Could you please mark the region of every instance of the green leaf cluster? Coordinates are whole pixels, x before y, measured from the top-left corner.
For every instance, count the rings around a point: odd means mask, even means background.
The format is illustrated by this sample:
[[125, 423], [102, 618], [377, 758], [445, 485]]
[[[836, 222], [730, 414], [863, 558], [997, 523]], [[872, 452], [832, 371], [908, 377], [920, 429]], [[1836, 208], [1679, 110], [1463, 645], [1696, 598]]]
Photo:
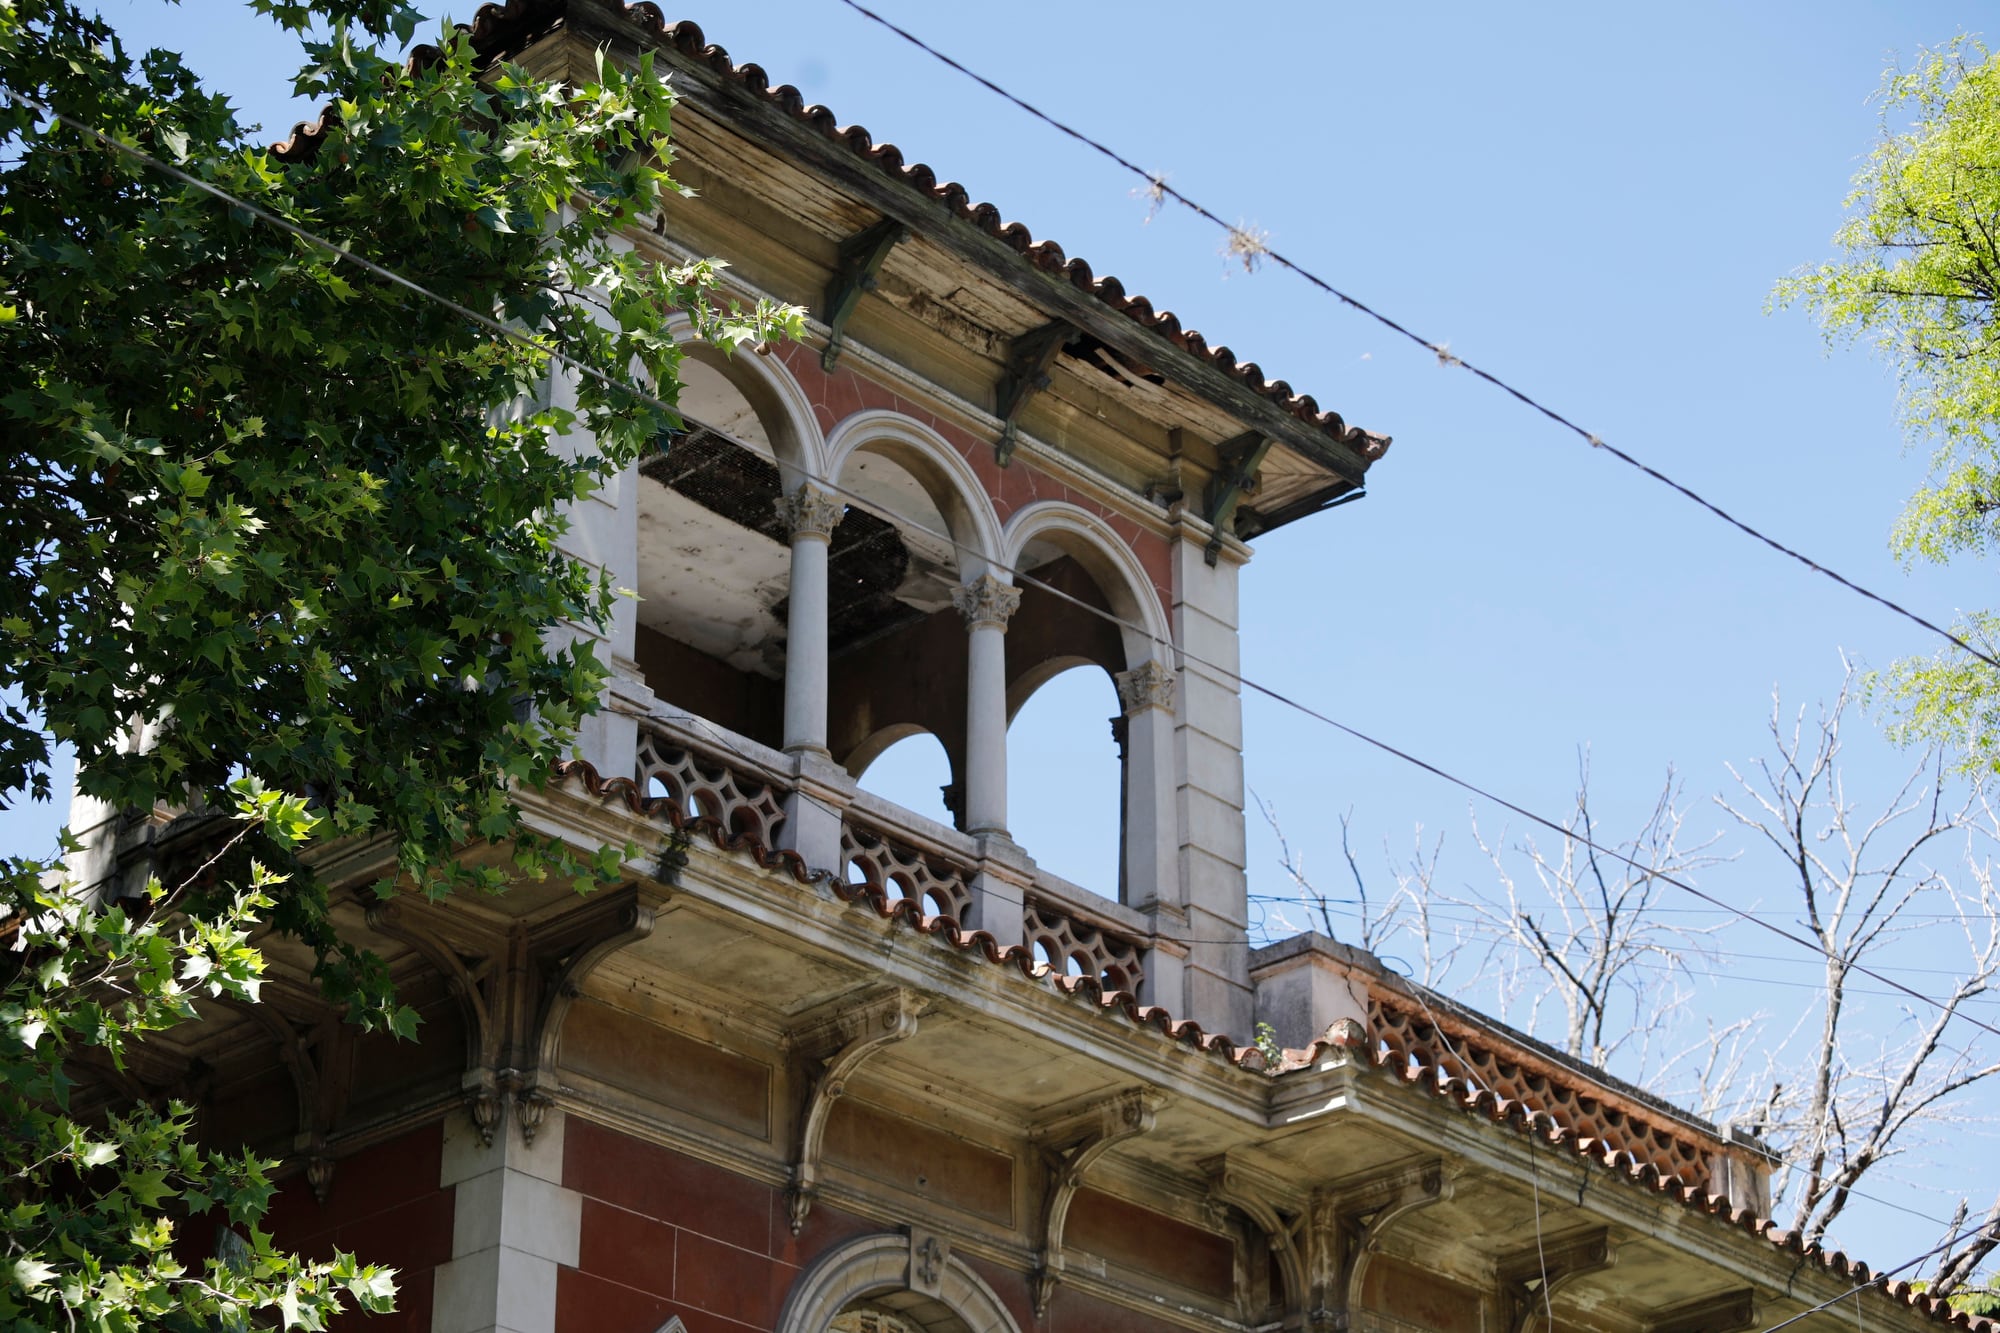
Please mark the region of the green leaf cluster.
[[[380, 964], [337, 936], [305, 853], [314, 839], [380, 837], [396, 847], [402, 889], [500, 889], [509, 873], [601, 875], [619, 856], [579, 856], [527, 835], [512, 797], [566, 756], [605, 679], [584, 630], [606, 624], [615, 594], [607, 576], [560, 551], [567, 510], [630, 464], [671, 426], [677, 383], [676, 318], [727, 349], [800, 332], [800, 311], [728, 301], [713, 263], [661, 263], [623, 235], [678, 194], [667, 168], [673, 93], [650, 64], [601, 61], [594, 81], [554, 87], [510, 66], [483, 67], [462, 31], [445, 27], [409, 61], [396, 55], [419, 21], [402, 0], [253, 0], [251, 7], [310, 39], [295, 90], [330, 107], [326, 136], [307, 161], [282, 163], [168, 52], [129, 53], [112, 27], [65, 0], [0, 1], [0, 436], [0, 800], [49, 797], [51, 736], [76, 747], [79, 791], [116, 809], [233, 812], [205, 873], [130, 901], [102, 901], [64, 883], [56, 860], [0, 862], [1, 915], [23, 944], [0, 969], [1, 1327], [246, 1327], [261, 1309], [289, 1326], [318, 1327], [340, 1302], [384, 1309], [390, 1278], [345, 1259], [313, 1266], [277, 1253], [253, 1226], [270, 1191], [266, 1164], [199, 1151], [187, 1107], [140, 1107], [97, 1124], [70, 1116], [67, 1067], [86, 1048], [118, 1061], [126, 1042], [193, 1016], [200, 995], [255, 1000], [262, 960], [252, 940], [273, 925], [313, 947], [323, 989], [360, 1021], [408, 1032]], [[152, 156], [532, 337], [506, 339], [99, 142], [88, 130]], [[175, 1259], [177, 1229], [213, 1214], [237, 1227], [233, 1261], [190, 1272]], [[479, 841], [513, 845], [512, 872], [461, 866], [453, 853]], [[548, 346], [596, 369], [600, 381], [552, 361]]]
[[[1854, 180], [1846, 218], [1834, 237], [1838, 257], [1787, 278], [1774, 291], [1776, 302], [1805, 304], [1831, 339], [1866, 342], [1898, 375], [1902, 419], [1908, 442], [1931, 453], [1928, 477], [1907, 503], [1893, 530], [1892, 545], [1904, 562], [1944, 562], [1993, 550], [2000, 513], [2000, 59], [1971, 37], [1962, 37], [1886, 74], [1880, 92], [1882, 137]], [[1875, 679], [1876, 695], [1888, 703], [1894, 732], [1908, 740], [1941, 741], [1960, 749], [1969, 767], [1983, 769], [2000, 763], [2000, 675], [1954, 651], [1932, 658], [1901, 661]], [[1981, 614], [1968, 617], [1957, 629], [1968, 641], [1994, 652], [1994, 618]]]
[[[311, 1264], [280, 1252], [257, 1226], [273, 1191], [268, 1162], [198, 1147], [192, 1107], [173, 1101], [86, 1118], [72, 1113], [71, 1062], [84, 1051], [123, 1074], [130, 1043], [194, 1017], [200, 997], [256, 1003], [265, 960], [250, 939], [286, 878], [254, 860], [229, 900], [196, 916], [180, 909], [183, 894], [150, 879], [139, 899], [95, 901], [32, 860], [0, 860], [0, 880], [16, 908], [14, 949], [0, 1003], [0, 1328], [19, 1331], [71, 1327], [115, 1333], [144, 1329], [250, 1329], [277, 1317], [283, 1327], [320, 1328], [345, 1305], [372, 1312], [393, 1308], [394, 1272], [341, 1255]], [[210, 861], [252, 836], [294, 849], [313, 836], [319, 823], [301, 797], [274, 793], [247, 776], [229, 784], [236, 820], [214, 824], [223, 839]], [[184, 1257], [183, 1235], [191, 1225], [227, 1230], [228, 1254], [195, 1264]]]

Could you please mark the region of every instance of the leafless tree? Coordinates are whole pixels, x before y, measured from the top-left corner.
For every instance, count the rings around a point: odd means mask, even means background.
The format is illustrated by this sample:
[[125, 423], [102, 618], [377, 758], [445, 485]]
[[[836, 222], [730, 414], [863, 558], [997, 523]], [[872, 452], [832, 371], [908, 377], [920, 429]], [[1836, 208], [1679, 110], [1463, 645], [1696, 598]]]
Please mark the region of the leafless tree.
[[[1473, 831], [1494, 869], [1500, 897], [1469, 895], [1456, 899], [1488, 942], [1487, 965], [1504, 980], [1503, 1008], [1527, 1005], [1529, 1030], [1537, 1028], [1545, 1005], [1555, 1005], [1562, 1016], [1560, 1044], [1569, 1055], [1605, 1067], [1630, 1047], [1641, 1048], [1627, 1065], [1643, 1076], [1653, 1076], [1654, 1048], [1667, 1039], [1670, 1016], [1683, 1010], [1693, 990], [1690, 961], [1704, 957], [1719, 926], [1689, 926], [1653, 910], [1673, 879], [1686, 879], [1719, 860], [1714, 836], [1689, 847], [1679, 779], [1671, 769], [1636, 832], [1615, 841], [1599, 827], [1591, 807], [1588, 755], [1581, 755], [1575, 800], [1553, 845], [1529, 835], [1510, 845], [1503, 836], [1490, 843]], [[1719, 1060], [1738, 1027], [1732, 1024], [1709, 1044]]]
[[[1836, 698], [1810, 722], [1802, 709], [1788, 722], [1775, 699], [1769, 725], [1774, 752], [1744, 773], [1731, 768], [1741, 795], [1717, 801], [1781, 863], [1801, 929], [1821, 955], [1822, 980], [1808, 1017], [1810, 1035], [1791, 1081], [1774, 1081], [1763, 1098], [1761, 1133], [1785, 1158], [1772, 1187], [1810, 1243], [1822, 1239], [1864, 1177], [1940, 1129], [1965, 1123], [1960, 1094], [2000, 1072], [2000, 1064], [1979, 1050], [1975, 1026], [1963, 1020], [1968, 1002], [1991, 991], [2000, 972], [2000, 905], [1989, 857], [1996, 831], [1995, 812], [1979, 787], [1959, 789], [1942, 754], [1925, 753], [1879, 812], [1865, 815], [1848, 792], [1840, 766], [1842, 721], [1855, 696], [1851, 669]], [[1932, 968], [1963, 946], [1946, 985], [1928, 987], [1929, 1001], [1896, 993], [1897, 1020], [1860, 1022], [1861, 996], [1879, 986], [1865, 972], [1882, 975], [1898, 943], [1918, 929], [1927, 931], [1922, 954]], [[1939, 1279], [1960, 1286], [1994, 1246], [1992, 1225], [1940, 1263]]]
[[[1709, 1016], [1691, 1002], [1704, 961], [1717, 967], [1749, 937], [1743, 923], [1660, 911], [1670, 878], [1687, 881], [1723, 859], [1716, 838], [1692, 842], [1679, 782], [1671, 774], [1634, 834], [1608, 836], [1592, 808], [1587, 761], [1580, 765], [1576, 798], [1556, 837], [1474, 839], [1489, 859], [1497, 892], [1447, 886], [1438, 875], [1440, 839], [1419, 837], [1416, 856], [1390, 862], [1392, 888], [1374, 892], [1354, 852], [1351, 819], [1342, 818], [1342, 855], [1355, 890], [1352, 901], [1320, 895], [1266, 803], [1292, 897], [1321, 929], [1378, 953], [1402, 947], [1426, 960], [1421, 979], [1558, 1043], [1572, 1055], [1656, 1087], [1711, 1121], [1745, 1124], [1777, 1153], [1772, 1206], [1812, 1243], [1822, 1242], [1868, 1176], [1899, 1155], [1992, 1118], [1967, 1106], [1966, 1094], [2000, 1072], [1995, 1042], [1967, 1006], [2000, 990], [2000, 892], [1992, 862], [2000, 818], [1987, 790], [1958, 776], [1945, 756], [1924, 753], [1887, 801], [1865, 802], [1849, 792], [1841, 770], [1841, 725], [1857, 695], [1852, 670], [1831, 703], [1788, 719], [1774, 699], [1767, 757], [1733, 774], [1738, 790], [1717, 804], [1752, 840], [1749, 868], [1778, 869], [1775, 918], [1819, 956], [1809, 1001], [1775, 1033], [1761, 1016]], [[1961, 1203], [1931, 1283], [1938, 1295], [1964, 1290], [2000, 1249], [1999, 1200], [1968, 1230], [1969, 1203]], [[1925, 970], [1919, 996], [1883, 983], [1919, 955]]]
[[1290, 933], [1309, 928], [1381, 956], [1391, 944], [1413, 944], [1419, 954], [1409, 972], [1428, 986], [1443, 978], [1463, 941], [1449, 932], [1438, 930], [1431, 913], [1439, 901], [1433, 890], [1443, 837], [1428, 838], [1419, 825], [1409, 857], [1400, 860], [1383, 848], [1392, 883], [1372, 893], [1353, 846], [1352, 810], [1340, 814], [1341, 852], [1354, 893], [1353, 899], [1338, 898], [1318, 887], [1308, 875], [1304, 855], [1293, 846], [1272, 803], [1257, 796], [1259, 808], [1278, 843], [1280, 864], [1289, 887], [1285, 893], [1252, 896], [1264, 913], [1267, 930]]

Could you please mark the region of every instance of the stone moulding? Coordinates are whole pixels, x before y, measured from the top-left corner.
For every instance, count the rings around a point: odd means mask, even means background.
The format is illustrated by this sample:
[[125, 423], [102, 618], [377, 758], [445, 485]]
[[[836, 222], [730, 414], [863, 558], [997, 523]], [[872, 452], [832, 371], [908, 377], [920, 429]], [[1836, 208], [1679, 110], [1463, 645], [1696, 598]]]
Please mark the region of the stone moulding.
[[1670, 1199], [1819, 1266], [1823, 1271], [1966, 1333], [2000, 1333], [2000, 1323], [1957, 1309], [1904, 1280], [1892, 1281], [1844, 1253], [1805, 1243], [1801, 1233], [1657, 1167], [1600, 1138], [1580, 1135], [1550, 1114], [1486, 1089], [1475, 1089], [1437, 1065], [1395, 1058], [1363, 1034], [1333, 1030], [1304, 1049], [1283, 1051], [1275, 1062], [1255, 1045], [1239, 1045], [1225, 1034], [1207, 1033], [1193, 1020], [1178, 1020], [1162, 1006], [1142, 1006], [1130, 992], [1106, 992], [1099, 978], [1050, 976], [1023, 945], [1001, 946], [988, 931], [966, 930], [950, 917], [925, 916], [920, 905], [906, 898], [890, 901], [869, 887], [846, 884], [831, 871], [809, 868], [794, 852], [772, 848], [745, 834], [732, 833], [714, 817], [686, 818], [669, 799], [648, 796], [629, 778], [604, 779], [586, 760], [559, 763], [552, 774], [558, 783], [575, 781], [593, 800], [621, 800], [635, 816], [665, 821], [676, 830], [709, 838], [721, 851], [746, 854], [763, 869], [789, 874], [800, 885], [823, 885], [845, 904], [869, 906], [881, 918], [931, 936], [959, 953], [1018, 970], [1029, 981], [1047, 980], [1061, 995], [1083, 998], [1099, 1011], [1116, 1011], [1129, 1021], [1249, 1072], [1293, 1076], [1315, 1072], [1323, 1059], [1357, 1065], [1392, 1078], [1396, 1084], [1446, 1102], [1466, 1114], [1481, 1117], [1604, 1170], [1633, 1187]]

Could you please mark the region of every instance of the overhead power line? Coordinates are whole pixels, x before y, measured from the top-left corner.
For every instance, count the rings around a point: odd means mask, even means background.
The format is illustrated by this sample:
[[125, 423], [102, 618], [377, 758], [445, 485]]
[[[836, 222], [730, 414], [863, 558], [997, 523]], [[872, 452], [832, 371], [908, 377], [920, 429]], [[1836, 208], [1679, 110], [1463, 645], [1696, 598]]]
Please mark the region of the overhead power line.
[[[1400, 748], [1349, 725], [1274, 688], [1245, 677], [1232, 668], [1156, 638], [1150, 628], [1092, 604], [1021, 569], [1003, 564], [945, 532], [935, 531], [830, 480], [816, 482], [862, 510], [922, 532], [1064, 602], [1162, 645], [1178, 656], [1378, 750], [1596, 852], [1649, 875], [1725, 912], [1818, 955], [1831, 956], [1820, 943], [1750, 914], [1678, 878], [1648, 866], [1616, 848], [1602, 845], [1557, 822]], [[650, 393], [604, 371], [539, 338], [473, 310], [335, 242], [73, 118], [16, 89], [8, 94], [53, 120], [58, 119], [110, 149], [177, 180], [368, 273], [456, 313], [481, 328], [527, 348], [601, 384], [678, 418], [680, 410]], [[1962, 1020], [1998, 1038], [2000, 1028], [1864, 965], [1854, 964], [1849, 968], [1932, 1009]]]
[[1266, 260], [1288, 271], [1349, 308], [1436, 356], [1440, 365], [1464, 370], [1588, 443], [1671, 490], [1756, 541], [1953, 644], [1988, 665], [2000, 670], [2000, 659], [1917, 612], [1858, 583], [1734, 515], [1681, 482], [1613, 444], [1511, 382], [1453, 352], [1447, 343], [1431, 340], [1342, 289], [1268, 244], [1268, 237], [1234, 223], [1168, 183], [1164, 174], [1148, 171], [1106, 144], [1044, 111], [856, 0], [839, 0], [845, 6], [1144, 182], [1144, 193], [1154, 201], [1170, 200], [1227, 233], [1231, 253], [1244, 255], [1247, 260]]
[[[70, 125], [100, 143], [238, 209], [367, 272], [456, 313], [477, 326], [536, 351], [555, 362], [678, 417], [680, 411], [656, 397], [522, 331], [500, 323], [340, 245], [78, 121], [62, 117]], [[1536, 814], [1238, 674], [1227, 667], [1164, 643], [1187, 661], [1201, 665], [1338, 730], [1599, 852], [1683, 890], [1733, 916], [1776, 933], [1818, 955], [1829, 956], [1815, 941], [1789, 933], [1713, 897], [1672, 876], [1658, 873], [1617, 849], [1601, 846], [1548, 818]], [[852, 505], [945, 542], [961, 553], [987, 560], [978, 551], [947, 533], [934, 530], [832, 481], [817, 481]], [[1091, 604], [1017, 567], [997, 565], [1009, 575], [1107, 621], [1159, 643], [1146, 627]], [[1942, 1013], [1946, 1004], [1857, 963], [1849, 970], [1875, 980]], [[52, 119], [62, 118], [53, 108], [15, 90], [10, 95]], [[2000, 1030], [1957, 1007], [1952, 1014], [1995, 1036]], [[1934, 1221], [1919, 1211], [1851, 1189], [1850, 1193]], [[1899, 1273], [1964, 1238], [1959, 1236], [1892, 1271]], [[1835, 1302], [1830, 1301], [1761, 1333], [1771, 1333]], [[1706, 1132], [1711, 1127], [1674, 1113], [1670, 1117]], [[722, 738], [704, 721], [687, 715], [721, 742]]]

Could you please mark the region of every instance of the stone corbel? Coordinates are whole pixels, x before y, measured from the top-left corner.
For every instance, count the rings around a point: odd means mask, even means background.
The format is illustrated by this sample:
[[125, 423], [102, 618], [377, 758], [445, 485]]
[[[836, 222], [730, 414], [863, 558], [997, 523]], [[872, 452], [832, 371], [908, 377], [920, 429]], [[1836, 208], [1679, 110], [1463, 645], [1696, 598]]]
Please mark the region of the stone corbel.
[[1576, 1278], [1608, 1267], [1613, 1259], [1606, 1228], [1598, 1227], [1547, 1238], [1496, 1256], [1495, 1274], [1507, 1323], [1506, 1333], [1524, 1333], [1535, 1316], [1548, 1310], [1556, 1291]]
[[818, 1193], [824, 1134], [834, 1103], [845, 1093], [848, 1079], [872, 1054], [915, 1034], [918, 1024], [918, 1001], [914, 993], [899, 988], [860, 1002], [842, 999], [808, 1015], [789, 1035], [787, 1041], [797, 1079], [805, 1088], [798, 1114], [787, 1203], [791, 1232], [799, 1235]]
[[[335, 1162], [327, 1147], [328, 1137], [344, 1112], [349, 1088], [343, 1071], [350, 1066], [351, 1030], [333, 1012], [321, 1012], [317, 1021], [301, 1029], [274, 1004], [241, 1005], [242, 1012], [272, 1037], [293, 1084], [298, 1114], [293, 1149], [305, 1162], [305, 1175], [316, 1199], [323, 1204], [329, 1197]], [[317, 997], [298, 996], [301, 1003], [318, 1004]], [[266, 982], [267, 992], [275, 990], [273, 983]]]
[[586, 977], [609, 955], [651, 934], [667, 894], [649, 883], [596, 892], [576, 908], [535, 928], [518, 923], [508, 932], [482, 930], [428, 908], [394, 901], [369, 910], [372, 928], [413, 948], [444, 975], [461, 1007], [467, 1029], [466, 1069], [461, 1082], [467, 1113], [484, 1144], [490, 1146], [509, 1110], [527, 1145], [531, 1144], [552, 1100], [563, 1022]]
[[1151, 1130], [1167, 1098], [1155, 1089], [1141, 1087], [1125, 1091], [1050, 1122], [1037, 1133], [1046, 1173], [1038, 1257], [1033, 1277], [1034, 1306], [1038, 1318], [1046, 1317], [1056, 1284], [1060, 1282], [1064, 1269], [1063, 1239], [1068, 1211], [1088, 1169], [1119, 1143]]
[[607, 914], [609, 919], [595, 919], [573, 936], [559, 930], [550, 950], [552, 978], [542, 989], [532, 1030], [532, 1042], [523, 1048], [534, 1058], [530, 1068], [500, 1071], [514, 1093], [516, 1113], [525, 1144], [531, 1144], [552, 1099], [548, 1093], [555, 1086], [563, 1025], [585, 979], [610, 955], [652, 935], [667, 895], [663, 890], [635, 884]]
[[1368, 1256], [1379, 1251], [1388, 1232], [1414, 1212], [1450, 1197], [1450, 1185], [1440, 1159], [1429, 1159], [1334, 1191], [1315, 1200], [1314, 1240], [1319, 1262], [1315, 1265], [1314, 1302], [1306, 1317], [1309, 1325], [1343, 1331], [1351, 1327], [1352, 1312], [1359, 1307], [1361, 1283]]
[[[1282, 1183], [1267, 1174], [1219, 1156], [1201, 1164], [1209, 1177], [1209, 1197], [1215, 1204], [1234, 1208], [1243, 1213], [1265, 1235], [1280, 1274], [1283, 1317], [1281, 1327], [1287, 1330], [1303, 1328], [1309, 1318], [1311, 1289], [1303, 1250], [1309, 1221], [1307, 1208], [1281, 1208], [1275, 1201], [1285, 1193]], [[1254, 1315], [1254, 1311], [1244, 1311], [1246, 1321]]]
[[501, 1101], [494, 1074], [499, 1061], [499, 1033], [493, 1021], [486, 990], [492, 973], [492, 955], [500, 949], [498, 937], [491, 941], [485, 957], [468, 958], [434, 929], [426, 917], [402, 902], [392, 901], [370, 907], [365, 915], [370, 928], [413, 949], [442, 974], [461, 1011], [466, 1045], [462, 1090], [467, 1112], [484, 1145], [490, 1147], [501, 1118]]
[[1645, 1321], [1645, 1333], [1736, 1333], [1757, 1323], [1755, 1296], [1752, 1289], [1744, 1288], [1685, 1302], [1654, 1313]]

